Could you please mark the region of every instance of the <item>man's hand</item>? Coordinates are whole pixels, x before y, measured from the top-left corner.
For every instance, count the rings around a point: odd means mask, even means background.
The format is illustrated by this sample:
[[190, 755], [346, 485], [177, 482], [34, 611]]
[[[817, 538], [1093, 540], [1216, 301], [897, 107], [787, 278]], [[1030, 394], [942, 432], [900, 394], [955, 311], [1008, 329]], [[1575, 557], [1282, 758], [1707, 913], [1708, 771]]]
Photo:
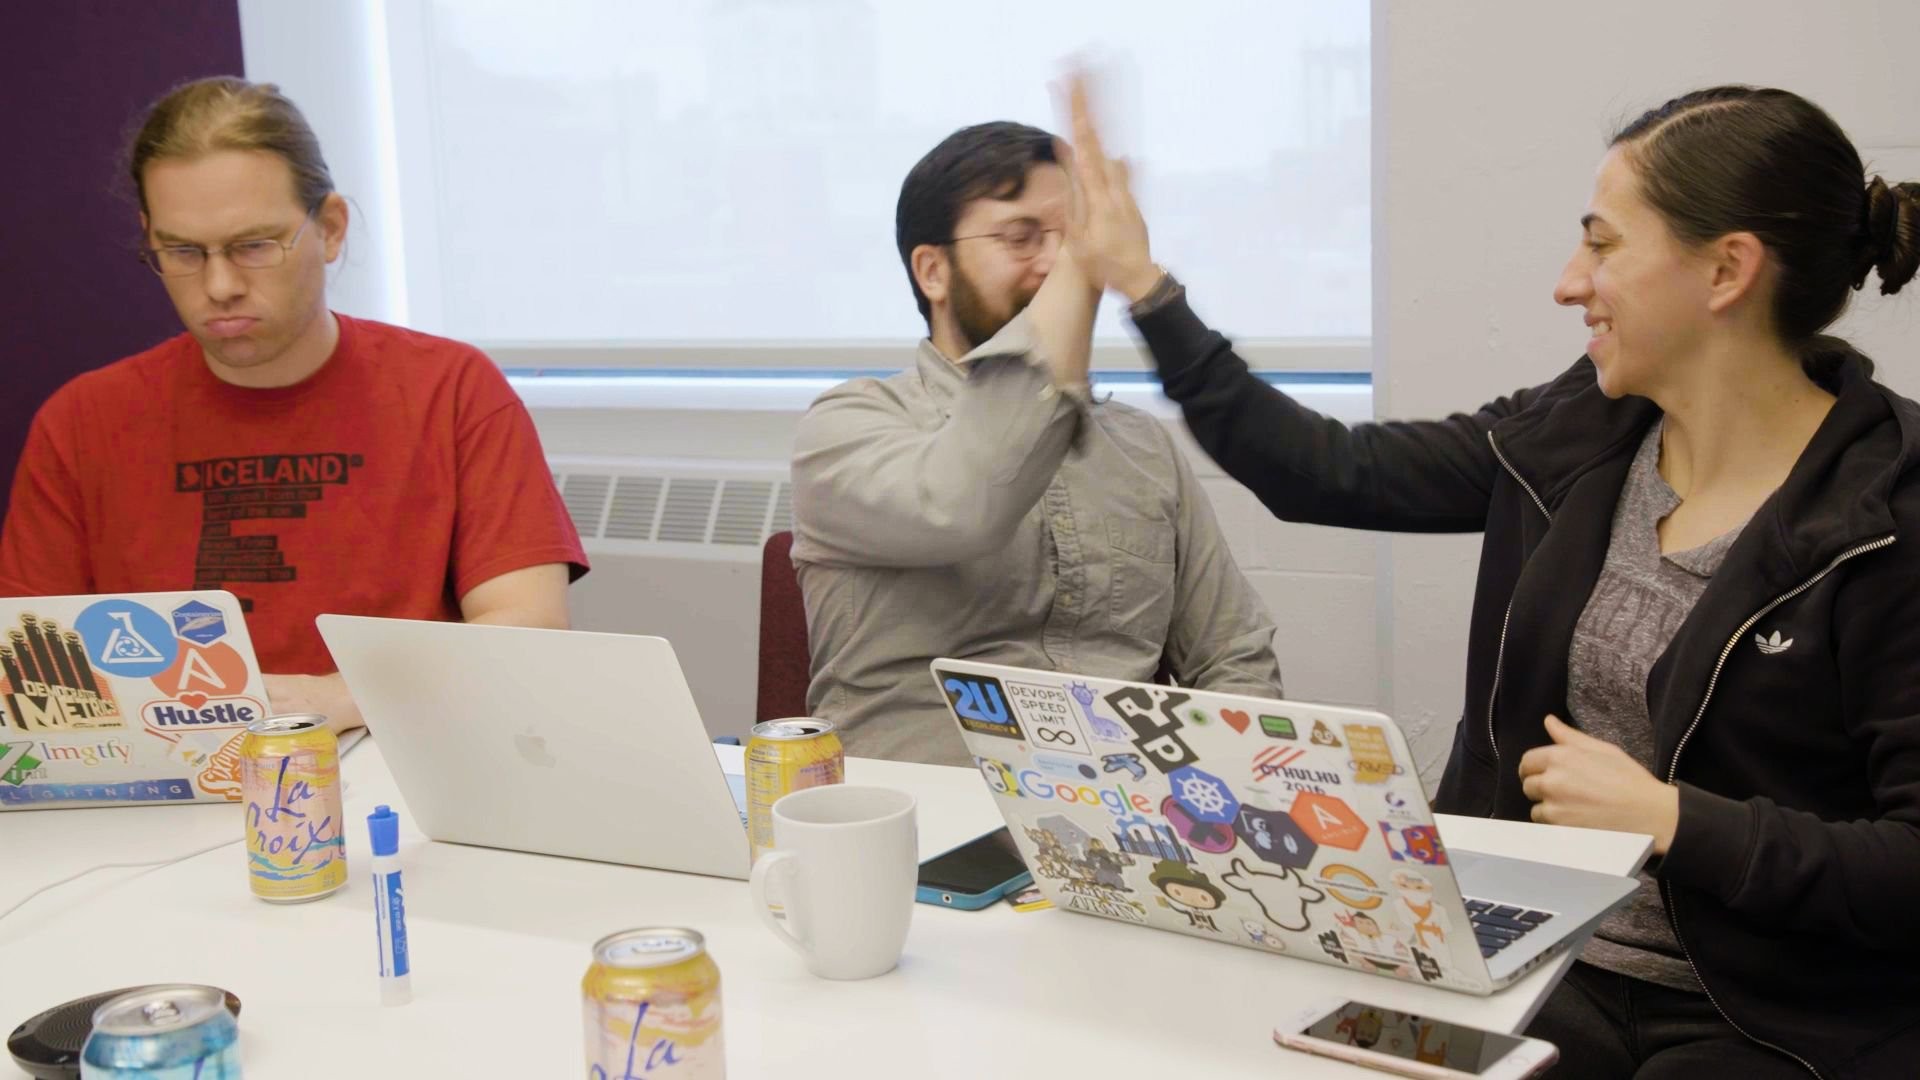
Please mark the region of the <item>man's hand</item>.
[[329, 675], [265, 675], [264, 680], [273, 714], [302, 713], [316, 713], [326, 716], [329, 728], [337, 735], [364, 726], [364, 721], [341, 676], [336, 673]]
[[1544, 725], [1554, 744], [1529, 750], [1519, 762], [1524, 794], [1535, 803], [1530, 817], [1536, 822], [1648, 834], [1654, 838], [1653, 852], [1664, 855], [1672, 843], [1679, 816], [1679, 789], [1660, 781], [1618, 746], [1578, 731], [1550, 714]]
[[1068, 215], [1066, 247], [1087, 278], [1097, 287], [1116, 289], [1134, 303], [1147, 296], [1163, 273], [1152, 261], [1146, 224], [1131, 193], [1129, 165], [1123, 160], [1110, 160], [1106, 155], [1093, 114], [1087, 73], [1075, 70], [1067, 79], [1065, 99], [1074, 146], [1068, 163], [1073, 192]]

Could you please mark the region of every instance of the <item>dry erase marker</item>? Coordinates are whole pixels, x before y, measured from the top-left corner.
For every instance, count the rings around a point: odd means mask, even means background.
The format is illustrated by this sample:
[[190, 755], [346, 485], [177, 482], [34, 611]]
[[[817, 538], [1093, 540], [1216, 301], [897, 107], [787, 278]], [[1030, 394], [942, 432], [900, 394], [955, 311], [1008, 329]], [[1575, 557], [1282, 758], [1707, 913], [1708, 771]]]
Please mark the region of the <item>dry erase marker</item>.
[[372, 874], [378, 950], [381, 999], [383, 1005], [401, 1005], [410, 1002], [410, 970], [400, 865], [397, 857], [398, 817], [387, 805], [380, 805], [368, 818], [372, 855]]

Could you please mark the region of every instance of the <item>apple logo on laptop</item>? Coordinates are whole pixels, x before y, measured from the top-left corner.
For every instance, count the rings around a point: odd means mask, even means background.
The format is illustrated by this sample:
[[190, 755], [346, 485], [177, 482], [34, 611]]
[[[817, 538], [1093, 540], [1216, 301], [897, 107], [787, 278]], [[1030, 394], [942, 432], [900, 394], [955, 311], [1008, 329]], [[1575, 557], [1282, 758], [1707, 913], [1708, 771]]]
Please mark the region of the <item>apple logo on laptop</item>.
[[558, 762], [547, 750], [545, 737], [529, 733], [519, 733], [513, 737], [519, 755], [530, 765], [551, 768]]

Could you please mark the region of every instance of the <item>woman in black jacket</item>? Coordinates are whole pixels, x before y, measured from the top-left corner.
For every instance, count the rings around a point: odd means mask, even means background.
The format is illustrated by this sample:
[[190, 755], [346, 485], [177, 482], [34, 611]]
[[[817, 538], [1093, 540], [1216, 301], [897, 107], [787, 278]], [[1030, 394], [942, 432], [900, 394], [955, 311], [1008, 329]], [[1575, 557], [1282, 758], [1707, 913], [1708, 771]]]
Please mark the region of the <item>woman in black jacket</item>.
[[1529, 1031], [1561, 1045], [1561, 1076], [1696, 1076], [1705, 1065], [1740, 1066], [1743, 1080], [1772, 1076], [1920, 1076], [1920, 555], [1920, 407], [1873, 382], [1871, 362], [1822, 333], [1871, 274], [1895, 293], [1920, 265], [1920, 185], [1868, 181], [1856, 149], [1824, 111], [1786, 91], [1727, 86], [1688, 94], [1644, 115], [1612, 139], [1555, 301], [1583, 309], [1593, 337], [1579, 362], [1550, 382], [1439, 422], [1342, 425], [1307, 410], [1261, 380], [1190, 310], [1180, 285], [1153, 261], [1123, 166], [1105, 159], [1082, 94], [1075, 91], [1076, 197], [1068, 244], [1091, 278], [1125, 294], [1166, 389], [1206, 451], [1282, 519], [1406, 532], [1484, 531], [1468, 656], [1467, 700], [1436, 804], [1440, 810], [1652, 834], [1655, 855], [1640, 894], [1608, 920]]

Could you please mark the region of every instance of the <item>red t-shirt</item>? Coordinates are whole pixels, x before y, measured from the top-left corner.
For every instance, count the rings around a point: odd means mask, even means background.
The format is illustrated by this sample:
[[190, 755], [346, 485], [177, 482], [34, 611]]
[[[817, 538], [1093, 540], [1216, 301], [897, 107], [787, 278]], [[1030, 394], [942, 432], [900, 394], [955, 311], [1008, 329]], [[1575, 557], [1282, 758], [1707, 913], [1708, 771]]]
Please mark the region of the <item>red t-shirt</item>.
[[314, 625], [316, 614], [337, 613], [457, 621], [461, 595], [501, 574], [539, 564], [570, 563], [576, 579], [587, 563], [523, 404], [491, 360], [470, 345], [339, 315], [336, 352], [315, 375], [289, 388], [247, 389], [224, 383], [209, 370], [197, 342], [187, 334], [71, 381], [42, 406], [28, 434], [0, 539], [0, 595], [27, 596], [225, 588], [241, 599], [261, 667], [274, 674], [323, 674], [336, 670]]

